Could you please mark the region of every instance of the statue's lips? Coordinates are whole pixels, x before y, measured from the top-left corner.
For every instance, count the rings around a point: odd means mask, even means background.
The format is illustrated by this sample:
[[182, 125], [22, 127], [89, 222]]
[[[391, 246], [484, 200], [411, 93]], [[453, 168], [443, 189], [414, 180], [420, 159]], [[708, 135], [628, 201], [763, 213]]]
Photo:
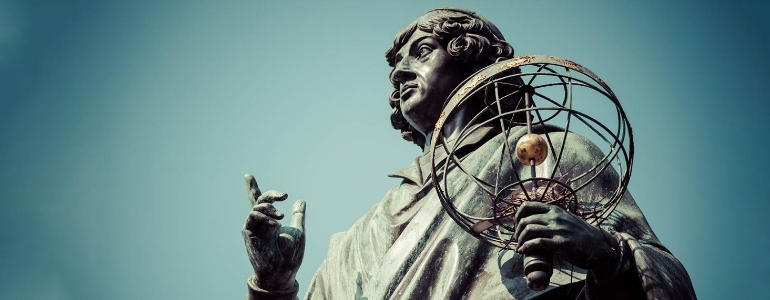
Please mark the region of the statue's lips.
[[400, 95], [402, 99], [405, 99], [407, 94], [412, 92], [417, 89], [418, 85], [415, 83], [407, 83], [402, 86], [400, 90]]

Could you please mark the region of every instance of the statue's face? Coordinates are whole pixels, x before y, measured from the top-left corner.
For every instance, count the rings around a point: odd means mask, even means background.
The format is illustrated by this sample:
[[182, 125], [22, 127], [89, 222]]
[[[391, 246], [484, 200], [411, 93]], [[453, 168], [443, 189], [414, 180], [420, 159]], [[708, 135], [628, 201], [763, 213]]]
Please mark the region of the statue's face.
[[454, 88], [470, 74], [464, 66], [452, 57], [431, 34], [417, 30], [402, 48], [396, 53], [396, 65], [390, 76], [393, 83], [397, 85], [400, 92], [400, 107], [405, 118], [410, 124], [423, 134], [430, 132], [438, 119], [443, 104]]

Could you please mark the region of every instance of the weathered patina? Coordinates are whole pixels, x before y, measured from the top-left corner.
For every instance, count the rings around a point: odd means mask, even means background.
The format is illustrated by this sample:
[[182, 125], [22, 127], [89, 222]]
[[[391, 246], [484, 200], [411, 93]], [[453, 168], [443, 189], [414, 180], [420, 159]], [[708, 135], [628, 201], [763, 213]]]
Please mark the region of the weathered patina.
[[[462, 229], [443, 210], [430, 177], [431, 160], [426, 141], [430, 141], [444, 101], [458, 84], [476, 71], [499, 60], [513, 57], [513, 49], [493, 24], [477, 14], [462, 9], [439, 9], [428, 12], [399, 33], [392, 48], [386, 54], [393, 71], [390, 77], [394, 87], [390, 102], [392, 109], [391, 122], [404, 138], [425, 149], [409, 166], [389, 175], [403, 180], [347, 231], [333, 235], [327, 256], [310, 283], [305, 299], [682, 299], [696, 299], [687, 271], [658, 241], [630, 194], [626, 193], [609, 219], [601, 228], [592, 226], [557, 206], [525, 202], [516, 214], [519, 252], [503, 250], [483, 242]], [[304, 202], [295, 203], [291, 227], [281, 227], [276, 220], [284, 217], [272, 207], [272, 202], [287, 199], [284, 193], [271, 191], [261, 194], [253, 177], [247, 174], [250, 199], [254, 208], [247, 218], [243, 233], [255, 275], [248, 279], [248, 299], [297, 299], [298, 284], [294, 278], [304, 253]], [[524, 127], [504, 135], [493, 127], [478, 129], [464, 141], [457, 153], [474, 174], [491, 174], [507, 141], [513, 144], [528, 131]], [[593, 143], [573, 133], [563, 139], [564, 132], [558, 127], [541, 127], [534, 132], [556, 141], [556, 147], [564, 147], [563, 164], [579, 170], [588, 168], [604, 155]], [[527, 287], [519, 255], [543, 250], [555, 254], [554, 271], [550, 284], [545, 290], [535, 291]], [[455, 206], [472, 209], [482, 205], [480, 189], [459, 171], [450, 169], [443, 175], [456, 187]], [[443, 134], [450, 137], [470, 122], [471, 114], [460, 111], [443, 126]], [[577, 197], [585, 197], [619, 184], [609, 179], [595, 181]], [[524, 175], [528, 169], [515, 161], [503, 173]], [[479, 98], [468, 105], [470, 112], [483, 106], [486, 99]], [[550, 156], [542, 165], [554, 164]]]

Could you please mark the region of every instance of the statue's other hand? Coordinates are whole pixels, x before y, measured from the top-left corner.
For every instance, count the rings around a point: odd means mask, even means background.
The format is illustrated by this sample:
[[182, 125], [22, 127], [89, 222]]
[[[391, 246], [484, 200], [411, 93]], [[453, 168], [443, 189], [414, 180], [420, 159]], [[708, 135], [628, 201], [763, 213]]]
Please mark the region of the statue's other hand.
[[252, 210], [247, 217], [242, 233], [245, 241], [247, 252], [255, 273], [255, 284], [262, 289], [274, 291], [279, 291], [291, 289], [295, 281], [295, 276], [301, 264], [304, 255], [305, 239], [304, 227], [306, 203], [300, 199], [293, 205], [291, 227], [284, 227], [277, 221], [285, 217], [272, 205], [276, 201], [283, 201], [289, 196], [284, 193], [272, 190], [266, 192], [262, 194], [252, 174], [246, 174], [245, 179], [248, 191], [248, 195], [252, 205]]
[[526, 254], [541, 251], [546, 251], [558, 255], [575, 266], [601, 273], [612, 270], [618, 263], [618, 249], [617, 240], [611, 235], [600, 228], [587, 223], [581, 218], [557, 206], [534, 201], [525, 201], [518, 209], [515, 216], [517, 223], [514, 235], [519, 244], [518, 252]]

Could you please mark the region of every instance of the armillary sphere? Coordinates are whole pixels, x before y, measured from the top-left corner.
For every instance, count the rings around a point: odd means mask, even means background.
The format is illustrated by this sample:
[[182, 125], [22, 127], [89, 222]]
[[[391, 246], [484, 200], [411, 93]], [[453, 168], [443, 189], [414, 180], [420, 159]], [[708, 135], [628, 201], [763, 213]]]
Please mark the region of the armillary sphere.
[[[450, 217], [467, 232], [484, 241], [504, 249], [516, 249], [517, 243], [513, 237], [516, 223], [514, 217], [518, 206], [525, 201], [539, 201], [559, 206], [597, 226], [607, 219], [626, 191], [633, 165], [633, 139], [631, 127], [619, 101], [608, 85], [591, 71], [572, 61], [551, 56], [533, 55], [499, 61], [475, 73], [458, 86], [447, 100], [430, 139], [431, 163], [431, 178], [442, 205]], [[484, 168], [473, 167], [478, 161], [466, 162], [474, 142], [482, 136], [482, 142], [499, 141], [498, 150]], [[578, 166], [576, 157], [562, 157], [573, 152], [564, 149], [582, 149], [586, 147], [599, 150], [598, 158]], [[458, 115], [473, 116], [464, 128], [455, 131], [445, 130]], [[552, 270], [548, 264], [546, 282], [530, 283], [532, 289], [541, 289], [547, 286]], [[599, 190], [592, 183], [600, 181], [612, 183]], [[480, 192], [473, 194], [473, 200], [467, 199], [469, 186]], [[528, 263], [525, 256], [525, 274]], [[447, 132], [455, 133], [446, 137]]]

